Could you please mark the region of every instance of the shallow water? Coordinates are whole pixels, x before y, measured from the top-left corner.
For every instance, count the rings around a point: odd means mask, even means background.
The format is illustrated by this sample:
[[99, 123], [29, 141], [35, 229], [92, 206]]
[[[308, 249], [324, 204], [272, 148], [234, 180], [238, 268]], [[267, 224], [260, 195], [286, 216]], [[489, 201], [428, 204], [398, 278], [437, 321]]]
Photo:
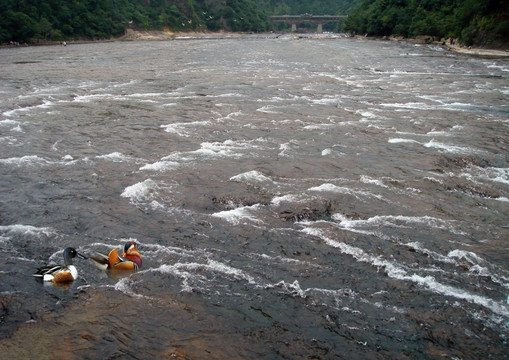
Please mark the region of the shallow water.
[[[182, 359], [407, 358], [508, 358], [509, 282], [508, 220], [509, 208], [509, 60], [478, 58], [451, 53], [439, 47], [357, 40], [345, 38], [317, 39], [274, 35], [202, 40], [191, 39], [162, 42], [134, 42], [0, 49], [0, 245], [5, 261], [0, 264], [0, 350], [8, 356], [50, 358], [178, 358]], [[120, 277], [99, 271], [89, 261], [74, 260], [81, 277], [66, 288], [43, 285], [30, 276], [44, 262], [61, 262], [63, 248], [73, 246], [86, 255], [120, 246], [134, 238], [143, 257], [143, 270]]]

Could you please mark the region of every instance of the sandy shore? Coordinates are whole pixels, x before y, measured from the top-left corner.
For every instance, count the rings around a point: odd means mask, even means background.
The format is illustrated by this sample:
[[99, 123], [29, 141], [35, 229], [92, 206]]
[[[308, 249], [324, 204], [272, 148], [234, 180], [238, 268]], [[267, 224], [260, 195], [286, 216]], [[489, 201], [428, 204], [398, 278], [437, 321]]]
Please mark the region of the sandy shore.
[[445, 45], [451, 50], [460, 53], [482, 56], [508, 57], [509, 57], [509, 51], [497, 50], [492, 49], [474, 48], [470, 48], [461, 47], [457, 45]]
[[98, 43], [124, 41], [165, 41], [192, 38], [202, 38], [204, 39], [211, 38], [234, 37], [243, 35], [242, 33], [224, 32], [177, 32], [152, 30], [144, 31], [138, 31], [127, 29], [125, 34], [121, 36], [94, 40], [83, 39], [60, 41], [50, 41], [40, 40], [36, 43], [9, 45], [11, 44], [4, 44], [0, 45], [0, 48], [10, 48], [32, 46], [63, 45], [70, 45], [94, 43]]
[[149, 40], [153, 41], [156, 40], [173, 40], [176, 36], [174, 32], [168, 31], [135, 31], [127, 28], [125, 35], [113, 40], [120, 41], [128, 41]]
[[[455, 52], [465, 54], [477, 56], [498, 57], [509, 57], [509, 50], [489, 49], [484, 48], [466, 47], [457, 44], [451, 45], [446, 39], [442, 39], [438, 41], [431, 40], [429, 36], [421, 36], [414, 38], [405, 38], [396, 36], [387, 37], [382, 40], [388, 40], [398, 42], [407, 42], [417, 44], [432, 44], [442, 46], [447, 49]], [[364, 36], [359, 38], [365, 38]]]
[[172, 32], [168, 30], [166, 31], [136, 31], [129, 29], [126, 32], [126, 34], [120, 37], [113, 39], [113, 41], [160, 41], [173, 40], [195, 38], [201, 38], [205, 39], [209, 38], [228, 37], [235, 37], [243, 35], [242, 33], [224, 32], [225, 31], [215, 32]]

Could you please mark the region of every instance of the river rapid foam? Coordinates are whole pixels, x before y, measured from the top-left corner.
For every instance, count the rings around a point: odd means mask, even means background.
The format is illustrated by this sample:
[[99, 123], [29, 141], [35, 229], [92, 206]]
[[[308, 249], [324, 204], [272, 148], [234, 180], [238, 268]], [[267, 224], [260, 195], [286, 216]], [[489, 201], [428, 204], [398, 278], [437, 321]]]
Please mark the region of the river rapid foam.
[[[233, 38], [91, 44], [29, 48], [1, 49], [0, 120], [0, 248], [5, 258], [0, 266], [1, 352], [9, 356], [91, 358], [127, 357], [200, 359], [377, 358], [506, 358], [509, 333], [509, 225], [508, 59], [474, 58], [430, 46], [334, 37], [318, 39], [303, 36], [247, 35]], [[46, 262], [62, 262], [62, 249], [71, 245], [86, 255], [120, 246], [127, 241], [135, 241], [144, 259], [141, 271], [123, 276], [100, 272], [87, 261], [75, 259], [80, 278], [64, 289], [32, 280], [34, 269]], [[18, 346], [27, 336], [38, 340]]]

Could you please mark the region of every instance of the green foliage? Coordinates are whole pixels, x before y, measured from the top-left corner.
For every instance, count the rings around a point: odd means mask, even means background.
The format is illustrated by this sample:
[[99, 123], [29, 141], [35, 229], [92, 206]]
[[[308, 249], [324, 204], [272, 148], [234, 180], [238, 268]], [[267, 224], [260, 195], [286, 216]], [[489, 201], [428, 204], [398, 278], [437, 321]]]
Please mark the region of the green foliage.
[[36, 23], [27, 15], [21, 12], [20, 12], [10, 10], [5, 13], [5, 17], [2, 22], [1, 26], [4, 31], [6, 36], [10, 38], [13, 41], [21, 42], [25, 39], [33, 36], [36, 32]]
[[268, 0], [259, 1], [255, 0], [44, 0], [0, 0], [0, 44], [11, 41], [26, 42], [34, 42], [40, 40], [57, 40], [73, 38], [107, 38], [123, 34], [127, 28], [148, 30], [153, 29], [162, 30], [168, 28], [175, 31], [196, 30], [218, 30], [222, 29], [237, 31], [266, 31], [270, 29]]
[[284, 15], [289, 14], [294, 15], [307, 13], [317, 15], [343, 15], [348, 14], [353, 7], [360, 1], [358, 0], [343, 0], [341, 1], [335, 0], [267, 0], [266, 7], [271, 14], [278, 15]]
[[507, 44], [509, 40], [507, 28], [509, 19], [509, 8], [504, 0], [413, 0], [361, 0], [345, 22], [345, 29], [351, 32], [379, 36], [395, 34], [409, 37], [420, 35], [428, 35], [438, 37], [447, 37], [452, 36], [458, 38], [467, 45], [491, 43], [495, 42]]
[[[0, 44], [11, 41], [28, 42], [36, 42], [40, 40], [58, 40], [76, 38], [85, 38], [94, 39], [122, 35], [127, 28], [147, 30], [151, 29], [162, 30], [168, 28], [174, 31], [199, 30], [208, 30], [215, 31], [223, 29], [228, 31], [261, 32], [270, 30], [275, 27], [284, 27], [286, 24], [270, 24], [269, 15], [280, 14], [347, 14], [361, 0], [43, 0], [0, 0]], [[391, 27], [391, 20], [386, 18], [386, 27]]]
[[314, 14], [349, 15], [345, 22], [345, 30], [357, 33], [382, 36], [394, 34], [408, 37], [422, 35], [460, 38], [463, 43], [470, 45], [496, 41], [507, 44], [509, 36], [509, 8], [506, 0], [301, 0], [43, 0], [0, 0], [0, 44], [11, 41], [26, 42], [44, 40], [60, 40], [74, 38], [107, 38], [123, 34], [127, 28], [148, 30], [153, 29], [162, 30], [168, 28], [174, 31], [199, 30], [216, 30], [264, 32], [273, 29], [283, 29], [289, 26], [282, 23], [271, 24], [267, 18], [271, 15], [294, 14]]
[[494, 29], [494, 33], [499, 34], [500, 34], [500, 36], [506, 39], [509, 39], [509, 20], [505, 20], [497, 24]]

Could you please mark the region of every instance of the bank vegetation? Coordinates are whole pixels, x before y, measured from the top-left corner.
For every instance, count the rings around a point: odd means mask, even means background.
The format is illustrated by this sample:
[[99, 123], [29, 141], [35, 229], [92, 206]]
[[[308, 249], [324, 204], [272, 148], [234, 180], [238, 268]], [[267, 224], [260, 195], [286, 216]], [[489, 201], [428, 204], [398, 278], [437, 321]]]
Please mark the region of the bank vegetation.
[[[508, 46], [509, 32], [509, 21], [507, 0], [297, 0], [44, 0], [0, 0], [0, 44], [13, 43], [44, 43], [52, 41], [109, 39], [124, 36], [130, 31], [199, 32], [215, 32], [219, 31], [246, 32], [289, 31], [289, 24], [270, 22], [270, 15], [297, 14], [313, 14], [348, 15], [343, 28], [337, 24], [329, 24], [324, 31], [346, 31], [358, 34], [376, 36], [399, 35], [405, 37], [413, 37], [421, 35], [459, 39], [464, 44], [503, 48]], [[309, 31], [315, 30], [316, 26], [308, 23]]]

